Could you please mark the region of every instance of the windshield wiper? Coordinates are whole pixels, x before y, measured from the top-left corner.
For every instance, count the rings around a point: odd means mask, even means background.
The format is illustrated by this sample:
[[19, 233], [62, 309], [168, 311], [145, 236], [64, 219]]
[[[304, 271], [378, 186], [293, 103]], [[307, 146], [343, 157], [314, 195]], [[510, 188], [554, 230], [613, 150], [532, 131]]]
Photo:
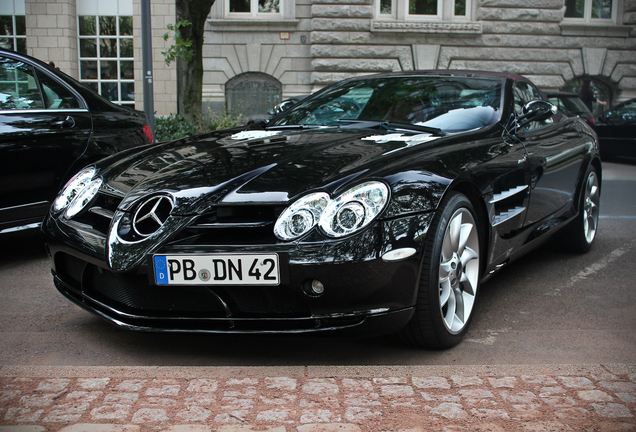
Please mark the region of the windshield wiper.
[[269, 126], [264, 129], [269, 130], [275, 130], [296, 129], [312, 129], [324, 127], [325, 126], [319, 125], [295, 124], [297, 125], [277, 125]]
[[338, 122], [344, 123], [348, 123], [357, 128], [382, 128], [388, 130], [403, 130], [415, 132], [425, 132], [441, 136], [447, 134], [439, 128], [437, 128], [421, 125], [383, 121], [356, 120], [354, 119], [339, 119]]

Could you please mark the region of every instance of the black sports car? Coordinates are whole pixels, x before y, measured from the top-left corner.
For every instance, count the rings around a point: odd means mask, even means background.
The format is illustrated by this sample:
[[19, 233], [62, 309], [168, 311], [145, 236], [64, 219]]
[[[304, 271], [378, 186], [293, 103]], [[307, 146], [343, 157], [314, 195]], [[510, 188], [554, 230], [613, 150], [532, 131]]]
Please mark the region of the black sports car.
[[598, 136], [601, 154], [604, 159], [620, 157], [636, 158], [636, 99], [630, 99], [615, 106], [598, 118], [598, 122], [594, 125], [594, 129]]
[[79, 172], [56, 198], [45, 224], [56, 287], [71, 301], [121, 327], [138, 330], [239, 333], [256, 332], [355, 332], [368, 334], [395, 332], [406, 342], [435, 349], [456, 345], [468, 331], [481, 281], [559, 232], [574, 251], [588, 251], [594, 240], [598, 224], [601, 171], [596, 135], [582, 119], [562, 117], [529, 80], [515, 74], [454, 71], [418, 71], [352, 78], [327, 87], [271, 120], [264, 130], [224, 130], [109, 158]]
[[77, 171], [88, 164], [120, 151], [152, 142], [152, 136], [145, 113], [115, 105], [53, 67], [34, 58], [0, 48], [0, 235], [38, 228], [60, 189]]

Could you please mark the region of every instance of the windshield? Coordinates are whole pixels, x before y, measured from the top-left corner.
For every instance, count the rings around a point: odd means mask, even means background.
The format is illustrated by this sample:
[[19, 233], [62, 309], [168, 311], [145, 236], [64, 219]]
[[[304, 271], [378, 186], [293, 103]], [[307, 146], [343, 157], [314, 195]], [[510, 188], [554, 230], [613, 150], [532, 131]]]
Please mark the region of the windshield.
[[501, 93], [502, 81], [490, 79], [462, 77], [435, 77], [415, 76], [373, 78], [342, 82], [331, 86], [317, 96], [301, 102], [268, 126], [303, 125], [323, 125], [327, 126], [343, 124], [342, 120], [348, 120], [395, 123], [436, 128], [446, 132], [456, 132], [475, 129], [495, 124], [501, 116]]

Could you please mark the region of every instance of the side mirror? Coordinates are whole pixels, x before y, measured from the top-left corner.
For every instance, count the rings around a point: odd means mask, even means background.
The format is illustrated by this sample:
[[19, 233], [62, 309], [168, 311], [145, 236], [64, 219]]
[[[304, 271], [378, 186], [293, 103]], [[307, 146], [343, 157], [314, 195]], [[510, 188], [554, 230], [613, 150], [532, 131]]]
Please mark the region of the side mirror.
[[547, 120], [558, 113], [558, 108], [553, 104], [544, 100], [535, 100], [527, 103], [522, 109], [522, 114], [517, 119], [519, 129], [531, 122]]
[[277, 115], [289, 109], [296, 104], [296, 102], [292, 100], [285, 100], [273, 108], [275, 115]]

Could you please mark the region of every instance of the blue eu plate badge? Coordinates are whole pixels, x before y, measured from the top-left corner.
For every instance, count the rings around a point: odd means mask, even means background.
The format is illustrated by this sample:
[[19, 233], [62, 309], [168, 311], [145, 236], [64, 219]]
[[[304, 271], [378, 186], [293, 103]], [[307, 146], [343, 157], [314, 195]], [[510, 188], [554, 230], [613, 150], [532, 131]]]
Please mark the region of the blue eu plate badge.
[[155, 256], [154, 259], [155, 276], [157, 284], [168, 284], [168, 277], [167, 260], [165, 256]]

